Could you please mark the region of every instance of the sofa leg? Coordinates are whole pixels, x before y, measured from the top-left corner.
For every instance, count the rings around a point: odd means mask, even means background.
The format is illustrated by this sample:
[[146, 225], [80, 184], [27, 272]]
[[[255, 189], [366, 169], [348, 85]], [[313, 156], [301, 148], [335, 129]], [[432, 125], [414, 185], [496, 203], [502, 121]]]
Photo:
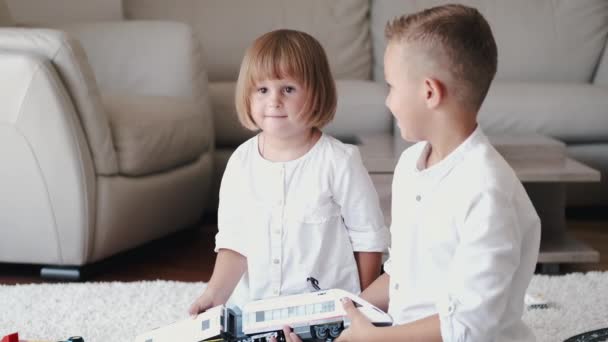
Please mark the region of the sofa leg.
[[49, 279], [53, 279], [69, 281], [78, 281], [82, 280], [82, 271], [80, 267], [63, 267], [51, 266], [41, 267], [40, 275], [42, 278]]

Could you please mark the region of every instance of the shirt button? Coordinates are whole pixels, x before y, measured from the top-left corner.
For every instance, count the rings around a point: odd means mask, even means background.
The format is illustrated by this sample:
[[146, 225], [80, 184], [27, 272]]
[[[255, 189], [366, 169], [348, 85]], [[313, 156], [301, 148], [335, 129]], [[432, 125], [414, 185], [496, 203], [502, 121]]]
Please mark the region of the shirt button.
[[421, 195], [416, 195], [416, 201], [420, 202], [421, 200]]
[[394, 288], [394, 290], [399, 290], [399, 283], [395, 283]]
[[279, 264], [280, 262], [280, 260], [278, 259], [274, 259], [273, 262], [275, 264]]

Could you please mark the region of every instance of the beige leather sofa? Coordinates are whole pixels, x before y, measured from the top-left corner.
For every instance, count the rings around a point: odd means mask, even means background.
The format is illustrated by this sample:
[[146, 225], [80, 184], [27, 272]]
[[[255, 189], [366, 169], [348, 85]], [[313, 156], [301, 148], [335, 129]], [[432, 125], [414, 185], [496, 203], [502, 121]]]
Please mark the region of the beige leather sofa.
[[[112, 1], [99, 4], [101, 8], [90, 9], [90, 1], [63, 1], [74, 6], [88, 3], [73, 21], [60, 10], [61, 22], [47, 22], [44, 18], [26, 10], [27, 0], [12, 1], [8, 6], [20, 15], [11, 17], [4, 0], [0, 0], [0, 27], [0, 42], [0, 160], [0, 262], [42, 264], [52, 266], [72, 266], [66, 269], [44, 268], [43, 274], [79, 277], [78, 266], [96, 261], [199, 222], [207, 203], [213, 167], [213, 130], [200, 51], [189, 27], [180, 23], [122, 21], [122, 14], [104, 10]], [[56, 28], [50, 29], [9, 27], [15, 23]], [[35, 1], [36, 9], [43, 2]]]
[[[515, 133], [538, 132], [566, 141], [570, 155], [602, 170], [603, 183], [578, 185], [569, 188], [570, 205], [608, 205], [608, 56], [606, 45], [608, 34], [608, 0], [509, 0], [466, 0], [460, 2], [477, 7], [487, 18], [493, 27], [499, 50], [499, 64], [496, 80], [481, 111], [480, 122], [488, 133]], [[245, 49], [256, 36], [273, 29], [285, 27], [307, 31], [319, 39], [327, 51], [337, 81], [339, 100], [335, 122], [327, 128], [328, 132], [341, 136], [350, 136], [362, 133], [392, 132], [393, 126], [391, 116], [384, 106], [385, 89], [383, 79], [384, 26], [388, 19], [404, 13], [409, 13], [448, 1], [369, 0], [258, 0], [252, 1], [230, 0], [123, 0], [125, 17], [132, 19], [167, 19], [185, 22], [193, 27], [203, 47], [209, 78], [209, 91], [214, 117], [217, 151], [217, 176], [221, 176], [223, 165], [233, 149], [252, 134], [238, 127], [233, 102], [233, 94], [240, 61]]]

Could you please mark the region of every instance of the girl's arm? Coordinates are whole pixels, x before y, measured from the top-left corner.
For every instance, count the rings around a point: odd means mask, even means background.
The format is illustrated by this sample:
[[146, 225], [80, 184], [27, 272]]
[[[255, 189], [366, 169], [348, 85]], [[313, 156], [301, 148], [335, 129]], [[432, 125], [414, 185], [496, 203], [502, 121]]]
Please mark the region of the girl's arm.
[[229, 249], [220, 249], [217, 256], [213, 273], [208, 285], [207, 290], [212, 292], [215, 296], [213, 297], [222, 304], [226, 302], [234, 290], [239, 281], [247, 269], [247, 262], [245, 257], [239, 253]]
[[370, 285], [380, 276], [382, 257], [382, 253], [378, 252], [355, 252], [354, 254], [358, 269], [361, 290], [364, 290]]
[[196, 315], [209, 309], [215, 306], [225, 304], [231, 295], [239, 281], [247, 269], [247, 262], [245, 257], [239, 253], [229, 249], [221, 249], [218, 252], [212, 276], [206, 289], [203, 293], [191, 306], [189, 310], [190, 315]]

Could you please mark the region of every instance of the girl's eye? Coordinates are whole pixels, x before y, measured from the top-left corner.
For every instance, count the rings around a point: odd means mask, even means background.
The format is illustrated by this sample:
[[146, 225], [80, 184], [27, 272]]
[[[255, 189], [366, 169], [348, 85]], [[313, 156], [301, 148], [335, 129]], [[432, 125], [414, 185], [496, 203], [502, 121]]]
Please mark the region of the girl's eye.
[[291, 93], [295, 92], [295, 88], [291, 86], [288, 86], [284, 88], [284, 91], [289, 94], [290, 93]]
[[267, 93], [268, 89], [265, 87], [261, 87], [257, 89], [257, 92], [263, 94]]

